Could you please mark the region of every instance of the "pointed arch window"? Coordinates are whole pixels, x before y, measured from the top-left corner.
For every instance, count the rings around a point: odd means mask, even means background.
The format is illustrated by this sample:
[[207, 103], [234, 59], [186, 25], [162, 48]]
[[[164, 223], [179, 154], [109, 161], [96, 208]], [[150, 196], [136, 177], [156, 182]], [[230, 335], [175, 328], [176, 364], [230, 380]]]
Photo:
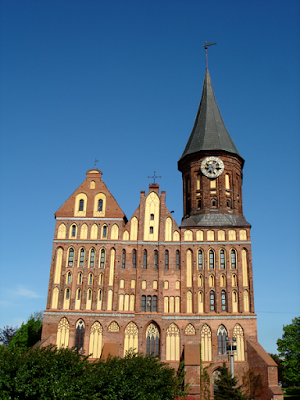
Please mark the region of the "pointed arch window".
[[72, 248], [69, 249], [68, 262], [68, 266], [73, 266], [74, 258], [74, 249]]
[[105, 224], [102, 229], [102, 237], [105, 238], [107, 237], [107, 227]]
[[210, 310], [213, 311], [215, 310], [215, 292], [212, 290], [210, 293]]
[[169, 252], [167, 249], [165, 252], [165, 269], [169, 269]]
[[78, 284], [82, 284], [82, 274], [81, 271], [78, 275]]
[[232, 249], [231, 252], [231, 267], [232, 269], [236, 269], [236, 253], [234, 249]]
[[198, 269], [203, 269], [203, 252], [202, 250], [198, 250]]
[[70, 299], [70, 290], [68, 287], [66, 290], [65, 299], [68, 300]]
[[69, 271], [67, 275], [67, 279], [66, 280], [67, 282], [65, 283], [70, 284], [71, 282], [71, 272]]
[[146, 311], [146, 296], [144, 295], [142, 295], [141, 307], [141, 311], [144, 312]]
[[156, 249], [154, 252], [154, 269], [158, 269], [158, 252]]
[[104, 268], [105, 264], [105, 249], [101, 249], [100, 258], [100, 268]]
[[80, 253], [80, 257], [79, 266], [83, 267], [84, 266], [85, 250], [82, 248], [81, 247]]
[[227, 333], [226, 328], [222, 325], [221, 325], [218, 330], [218, 354], [221, 355], [226, 355], [226, 339]]
[[180, 254], [179, 250], [176, 250], [176, 269], [178, 269], [179, 271], [180, 267]]
[[85, 327], [83, 320], [79, 320], [76, 325], [76, 334], [75, 345], [75, 349], [80, 350], [84, 349], [83, 348], [84, 333]]
[[126, 257], [126, 251], [124, 248], [122, 251], [122, 269], [125, 269]]
[[79, 211], [83, 211], [84, 209], [84, 200], [82, 199], [80, 199], [79, 204]]
[[147, 269], [147, 251], [145, 248], [144, 252], [143, 263], [143, 269]]
[[220, 251], [220, 267], [221, 269], [225, 269], [225, 252], [222, 248]]
[[160, 338], [159, 331], [157, 325], [153, 323], [151, 323], [148, 327], [146, 333], [146, 354], [148, 355], [159, 356]]
[[151, 296], [147, 296], [147, 312], [151, 312], [152, 306], [152, 300]]
[[90, 256], [90, 267], [93, 268], [95, 264], [95, 250], [93, 249], [91, 249]]
[[153, 311], [152, 309], [153, 312], [157, 312], [157, 297], [155, 294], [153, 297]]
[[221, 295], [221, 307], [222, 311], [227, 311], [226, 293], [225, 290], [222, 290]]
[[74, 223], [72, 226], [71, 235], [72, 237], [76, 237], [76, 226]]
[[93, 283], [93, 275], [91, 272], [89, 275], [89, 285], [92, 285]]
[[98, 201], [98, 211], [102, 211], [103, 209], [103, 201], [104, 200], [100, 199]]
[[214, 269], [215, 267], [215, 257], [214, 252], [215, 251], [211, 250], [209, 252], [209, 267], [210, 269]]
[[136, 268], [136, 251], [134, 248], [132, 255], [132, 268]]
[[99, 285], [103, 285], [103, 275], [102, 272], [99, 276]]

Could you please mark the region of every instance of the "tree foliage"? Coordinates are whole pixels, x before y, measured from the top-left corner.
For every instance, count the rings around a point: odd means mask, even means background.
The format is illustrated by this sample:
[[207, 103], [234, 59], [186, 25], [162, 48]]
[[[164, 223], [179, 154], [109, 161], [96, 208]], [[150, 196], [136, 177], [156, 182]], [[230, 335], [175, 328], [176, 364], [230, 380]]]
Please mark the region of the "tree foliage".
[[182, 394], [180, 387], [180, 381], [177, 377], [174, 370], [154, 357], [140, 354], [129, 353], [123, 358], [116, 357], [110, 358], [106, 361], [100, 360], [93, 363], [89, 362], [88, 358], [73, 349], [58, 349], [54, 346], [26, 350], [22, 348], [1, 346], [0, 351], [0, 398], [5, 400], [12, 399], [28, 399], [32, 400], [39, 399], [66, 399], [135, 400], [170, 400]]
[[219, 377], [216, 381], [217, 389], [214, 398], [216, 400], [247, 400], [246, 396], [242, 393], [241, 386], [237, 387], [237, 379], [234, 377], [232, 377], [228, 369], [224, 363], [222, 367], [218, 369], [219, 373]]
[[249, 369], [244, 372], [242, 379], [242, 382], [243, 390], [248, 400], [251, 400], [256, 398], [254, 397], [259, 397], [261, 395], [263, 387], [263, 379], [261, 375], [262, 374], [255, 374], [255, 372], [251, 369]]
[[9, 343], [9, 347], [16, 347], [26, 349], [30, 348], [34, 345], [41, 339], [42, 325], [43, 320], [41, 312], [36, 312], [32, 315], [31, 315], [26, 323], [22, 323], [21, 327], [17, 330], [15, 334], [11, 339]]
[[0, 329], [0, 342], [4, 344], [6, 346], [8, 346], [12, 338], [16, 333], [19, 328], [17, 327], [8, 326], [4, 326], [4, 327]]
[[278, 339], [277, 342], [278, 351], [280, 356], [283, 360], [283, 376], [286, 381], [291, 384], [297, 385], [300, 381], [300, 317], [299, 317], [292, 320], [292, 324], [287, 325], [282, 328], [284, 332], [281, 339]]

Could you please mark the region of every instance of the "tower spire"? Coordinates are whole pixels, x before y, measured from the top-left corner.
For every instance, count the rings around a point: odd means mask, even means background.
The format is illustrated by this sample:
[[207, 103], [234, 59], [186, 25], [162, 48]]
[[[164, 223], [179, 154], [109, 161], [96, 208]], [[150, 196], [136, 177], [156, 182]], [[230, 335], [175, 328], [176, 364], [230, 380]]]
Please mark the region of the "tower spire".
[[205, 44], [202, 46], [205, 48], [206, 62], [206, 71], [208, 68], [208, 58], [207, 51], [207, 47], [214, 45], [218, 44], [217, 43], [207, 42], [205, 40]]

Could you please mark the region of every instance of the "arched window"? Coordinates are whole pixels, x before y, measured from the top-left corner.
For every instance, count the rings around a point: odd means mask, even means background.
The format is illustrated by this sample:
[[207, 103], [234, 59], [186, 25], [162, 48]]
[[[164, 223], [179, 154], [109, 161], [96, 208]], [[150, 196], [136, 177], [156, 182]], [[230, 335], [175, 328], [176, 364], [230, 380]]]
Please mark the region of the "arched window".
[[150, 220], [154, 220], [154, 214], [150, 214]]
[[152, 310], [153, 312], [157, 312], [157, 297], [155, 294], [153, 297], [153, 309]]
[[126, 257], [126, 252], [124, 248], [122, 251], [122, 269], [125, 269]]
[[202, 275], [199, 275], [198, 278], [198, 287], [202, 287], [203, 285], [203, 279]]
[[97, 320], [96, 322], [94, 322], [91, 328], [90, 338], [89, 347], [89, 353], [91, 356], [91, 358], [100, 358], [102, 350], [102, 335], [103, 329], [101, 325]]
[[107, 236], [107, 226], [105, 225], [103, 225], [102, 230], [102, 238], [106, 238]]
[[147, 296], [147, 312], [151, 312], [152, 306], [152, 300], [151, 296]]
[[141, 307], [141, 311], [144, 312], [146, 311], [146, 296], [144, 295], [142, 295]]
[[168, 313], [169, 311], [169, 299], [166, 295], [164, 298], [164, 313]]
[[95, 250], [92, 248], [90, 252], [90, 263], [89, 265], [92, 269], [94, 267], [95, 263]]
[[212, 199], [211, 201], [211, 205], [212, 207], [216, 207], [217, 206], [217, 202], [216, 199]]
[[71, 289], [67, 288], [65, 294], [65, 299], [68, 300], [70, 299], [70, 290]]
[[226, 285], [226, 278], [224, 274], [222, 274], [220, 278], [220, 285], [221, 287], [225, 287]]
[[213, 311], [215, 310], [215, 294], [213, 290], [211, 291], [210, 292], [210, 310]]
[[71, 235], [72, 237], [76, 237], [76, 225], [74, 224], [73, 223], [72, 228]]
[[237, 338], [236, 339], [237, 351], [235, 352], [234, 359], [236, 361], [243, 361], [245, 360], [244, 343], [244, 335], [243, 328], [238, 324], [236, 324], [233, 331], [233, 337]]
[[100, 268], [104, 268], [105, 264], [105, 249], [101, 249], [100, 256]]
[[136, 251], [134, 248], [132, 255], [132, 268], [136, 268]]
[[79, 201], [79, 211], [83, 211], [84, 209], [84, 201], [85, 200], [81, 199]]
[[78, 275], [78, 284], [82, 284], [82, 274], [81, 271]]
[[218, 354], [220, 355], [224, 355], [227, 353], [226, 350], [226, 339], [227, 333], [226, 328], [222, 325], [221, 325], [218, 330]]
[[238, 312], [238, 295], [236, 291], [234, 289], [232, 292], [232, 312]]
[[212, 361], [212, 355], [211, 336], [211, 330], [207, 324], [206, 324], [202, 327], [201, 334], [201, 349], [202, 361]]
[[222, 311], [227, 311], [226, 300], [226, 294], [225, 290], [222, 290], [221, 295], [221, 307]]
[[165, 252], [165, 269], [169, 269], [169, 252], [167, 249]]
[[203, 269], [203, 252], [200, 248], [198, 251], [198, 269]]
[[159, 351], [160, 343], [159, 339], [160, 339], [159, 331], [157, 325], [153, 323], [151, 323], [148, 327], [146, 331], [146, 354], [148, 355], [159, 356]]
[[234, 273], [232, 276], [232, 286], [237, 286], [237, 277]]
[[200, 291], [198, 293], [198, 313], [203, 313], [203, 293], [204, 292]]
[[232, 269], [236, 269], [236, 253], [234, 249], [232, 249], [231, 252], [231, 267]]
[[178, 326], [173, 323], [172, 322], [167, 330], [166, 343], [166, 360], [171, 361], [179, 361], [180, 359], [180, 332]]
[[193, 292], [189, 291], [187, 293], [187, 313], [191, 313], [193, 312], [192, 307], [192, 293]]
[[103, 275], [102, 272], [99, 276], [99, 285], [103, 285]]
[[131, 322], [127, 325], [127, 326], [125, 330], [124, 350], [124, 356], [125, 356], [127, 351], [131, 349], [132, 349], [137, 352], [138, 350], [138, 329], [135, 323]]
[[98, 292], [97, 308], [97, 310], [101, 310], [102, 308], [102, 300], [103, 294], [101, 289], [99, 289]]
[[103, 201], [104, 200], [100, 199], [98, 201], [98, 211], [102, 211], [103, 209]]
[[79, 320], [76, 325], [76, 334], [75, 345], [75, 349], [80, 350], [84, 349], [83, 348], [84, 332], [85, 326], [83, 320]]
[[81, 307], [81, 289], [79, 288], [77, 288], [76, 294], [75, 305], [75, 309], [78, 309], [78, 311]]
[[70, 270], [67, 274], [67, 276], [66, 283], [69, 284], [71, 283], [71, 275], [72, 277]]
[[143, 263], [143, 269], [147, 269], [147, 251], [145, 248], [144, 252]]
[[214, 252], [215, 251], [211, 250], [209, 252], [209, 267], [210, 269], [214, 269], [215, 267], [215, 259]]
[[220, 251], [220, 267], [221, 269], [225, 269], [225, 252], [222, 248]]
[[213, 396], [216, 397], [218, 389], [218, 383], [220, 376], [220, 369], [218, 369], [214, 371], [212, 375], [213, 383]]
[[180, 269], [180, 254], [179, 250], [176, 250], [176, 269]]
[[92, 290], [90, 289], [88, 289], [87, 294], [86, 309], [89, 310], [91, 309], [92, 303]]
[[82, 247], [80, 250], [80, 255], [79, 266], [82, 267], [84, 266], [85, 252], [85, 251]]
[[68, 348], [69, 338], [69, 323], [68, 321], [64, 316], [60, 321], [58, 325], [57, 336], [57, 347], [60, 348]]
[[73, 266], [74, 258], [74, 249], [72, 248], [69, 249], [68, 262], [68, 266]]
[[158, 269], [158, 252], [156, 249], [154, 252], [154, 269]]
[[93, 283], [93, 275], [91, 272], [89, 275], [89, 283], [87, 284], [92, 285]]
[[215, 279], [214, 275], [210, 275], [209, 278], [209, 285], [210, 287], [214, 287], [215, 285]]

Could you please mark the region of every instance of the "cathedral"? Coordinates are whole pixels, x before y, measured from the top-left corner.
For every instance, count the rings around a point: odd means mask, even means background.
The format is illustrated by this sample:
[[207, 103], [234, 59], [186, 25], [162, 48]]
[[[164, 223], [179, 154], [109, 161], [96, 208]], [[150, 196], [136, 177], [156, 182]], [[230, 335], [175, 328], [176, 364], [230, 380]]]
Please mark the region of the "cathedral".
[[234, 375], [241, 379], [244, 372], [250, 368], [262, 375], [264, 387], [260, 399], [282, 400], [282, 391], [278, 388], [277, 365], [257, 341], [257, 320], [254, 305], [250, 226], [243, 214], [242, 182], [244, 161], [226, 128], [216, 101], [208, 68], [205, 74], [201, 100], [192, 131], [178, 163], [178, 169], [182, 173], [183, 217], [179, 227], [166, 206], [166, 194], [157, 183], [150, 183], [148, 192], [141, 191], [139, 204], [132, 216], [128, 219], [102, 179], [101, 171], [95, 168], [86, 172], [86, 178], [55, 214], [56, 221], [50, 272], [47, 306], [44, 315], [42, 338], [43, 345], [55, 344], [59, 347], [75, 347], [94, 359], [125, 355], [129, 349], [148, 354], [154, 354], [177, 370], [182, 359], [186, 372], [186, 381], [191, 383], [191, 394], [200, 395], [200, 363], [209, 370], [212, 399], [213, 383], [223, 362], [234, 368]]

